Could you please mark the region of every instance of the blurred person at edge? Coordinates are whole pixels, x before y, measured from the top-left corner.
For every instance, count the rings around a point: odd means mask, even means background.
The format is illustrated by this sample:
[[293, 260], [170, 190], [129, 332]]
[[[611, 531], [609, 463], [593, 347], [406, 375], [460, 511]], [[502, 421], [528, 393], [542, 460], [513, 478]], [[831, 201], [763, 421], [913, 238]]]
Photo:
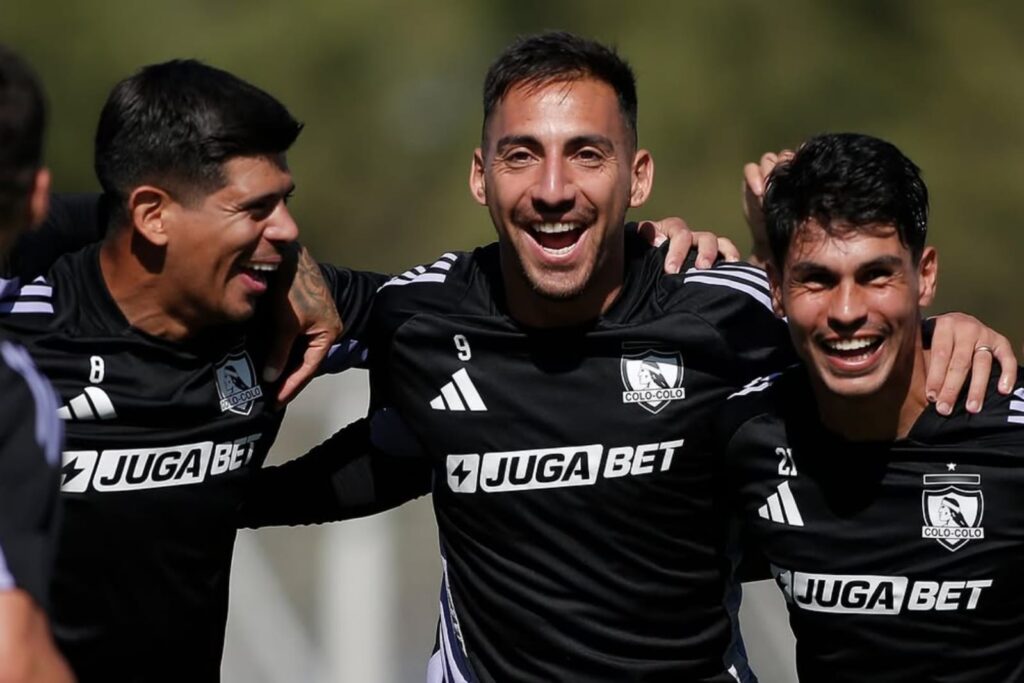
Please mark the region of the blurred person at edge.
[[[46, 615], [49, 602], [49, 586], [59, 524], [59, 460], [63, 429], [56, 415], [56, 400], [49, 384], [40, 376], [24, 348], [0, 334], [0, 681], [23, 683], [59, 683], [73, 680], [70, 670], [55, 647]], [[7, 250], [21, 232], [41, 222], [48, 208], [49, 172], [41, 165], [46, 113], [45, 100], [41, 85], [29, 66], [8, 48], [0, 44], [0, 262], [6, 262]], [[12, 281], [0, 278], [0, 307], [5, 306]]]

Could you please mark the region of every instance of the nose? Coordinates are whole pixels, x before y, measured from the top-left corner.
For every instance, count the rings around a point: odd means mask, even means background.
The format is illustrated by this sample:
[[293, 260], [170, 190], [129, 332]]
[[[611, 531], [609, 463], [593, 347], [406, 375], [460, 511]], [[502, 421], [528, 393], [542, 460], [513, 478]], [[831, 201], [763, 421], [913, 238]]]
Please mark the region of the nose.
[[857, 329], [867, 322], [867, 309], [861, 287], [854, 282], [845, 281], [833, 290], [828, 313], [830, 328], [840, 332], [849, 332]]
[[296, 241], [299, 233], [297, 225], [290, 212], [286, 204], [282, 201], [272, 214], [268, 217], [266, 227], [264, 228], [263, 237], [271, 242], [284, 244]]
[[565, 160], [553, 155], [545, 158], [541, 168], [541, 174], [533, 190], [533, 197], [534, 207], [540, 214], [563, 213], [571, 209], [575, 203], [576, 189], [570, 171]]

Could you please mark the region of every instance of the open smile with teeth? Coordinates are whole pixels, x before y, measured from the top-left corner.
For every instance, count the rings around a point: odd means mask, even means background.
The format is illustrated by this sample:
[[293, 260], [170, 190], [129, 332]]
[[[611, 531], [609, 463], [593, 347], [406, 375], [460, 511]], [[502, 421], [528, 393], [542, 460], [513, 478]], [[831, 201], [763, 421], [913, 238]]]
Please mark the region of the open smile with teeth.
[[269, 275], [278, 269], [278, 263], [262, 262], [247, 262], [240, 265], [242, 271], [247, 275], [261, 282], [266, 282]]
[[884, 340], [882, 336], [871, 336], [845, 339], [835, 339], [821, 340], [820, 345], [827, 354], [846, 360], [853, 360], [867, 358], [879, 348]]
[[530, 226], [530, 233], [534, 240], [546, 253], [556, 256], [566, 255], [573, 250], [585, 230], [579, 223], [571, 222], [546, 222], [544, 223], [537, 223]]

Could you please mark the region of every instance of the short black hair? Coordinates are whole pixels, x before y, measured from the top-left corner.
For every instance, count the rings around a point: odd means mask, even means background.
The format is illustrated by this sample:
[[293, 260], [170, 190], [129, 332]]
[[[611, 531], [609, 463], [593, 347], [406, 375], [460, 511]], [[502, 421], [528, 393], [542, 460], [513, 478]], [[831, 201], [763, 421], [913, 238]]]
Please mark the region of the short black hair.
[[918, 167], [893, 144], [871, 136], [853, 133], [820, 134], [806, 141], [791, 160], [779, 164], [768, 177], [763, 206], [769, 244], [776, 267], [782, 268], [793, 236], [808, 220], [813, 219], [831, 234], [883, 226], [895, 226], [901, 243], [909, 249], [915, 262], [921, 257], [927, 236], [928, 192]]
[[485, 78], [483, 93], [483, 137], [485, 141], [487, 124], [496, 107], [512, 88], [519, 86], [539, 88], [549, 84], [591, 78], [607, 83], [616, 93], [621, 111], [636, 145], [638, 108], [635, 77], [631, 66], [611, 48], [595, 41], [562, 31], [550, 31], [517, 38], [491, 65]]
[[0, 44], [0, 227], [8, 228], [16, 215], [25, 205], [33, 186], [36, 174], [42, 165], [43, 148], [47, 114], [46, 98], [39, 80], [29, 65], [9, 48]]
[[125, 202], [133, 189], [144, 184], [153, 184], [165, 189], [179, 201], [193, 202], [224, 186], [223, 163], [240, 156], [272, 156], [286, 152], [303, 127], [276, 98], [230, 73], [193, 60], [174, 60], [147, 66], [114, 86], [102, 110], [95, 138], [95, 171], [105, 194], [115, 210], [114, 221], [124, 220]]

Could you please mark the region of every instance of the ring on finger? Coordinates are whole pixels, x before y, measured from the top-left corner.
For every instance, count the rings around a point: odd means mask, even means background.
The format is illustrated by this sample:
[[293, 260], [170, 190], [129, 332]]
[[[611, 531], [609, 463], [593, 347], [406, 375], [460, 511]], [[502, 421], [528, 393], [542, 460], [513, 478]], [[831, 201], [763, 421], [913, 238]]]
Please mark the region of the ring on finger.
[[978, 345], [975, 349], [975, 353], [982, 352], [987, 352], [994, 356], [994, 349], [987, 345]]

